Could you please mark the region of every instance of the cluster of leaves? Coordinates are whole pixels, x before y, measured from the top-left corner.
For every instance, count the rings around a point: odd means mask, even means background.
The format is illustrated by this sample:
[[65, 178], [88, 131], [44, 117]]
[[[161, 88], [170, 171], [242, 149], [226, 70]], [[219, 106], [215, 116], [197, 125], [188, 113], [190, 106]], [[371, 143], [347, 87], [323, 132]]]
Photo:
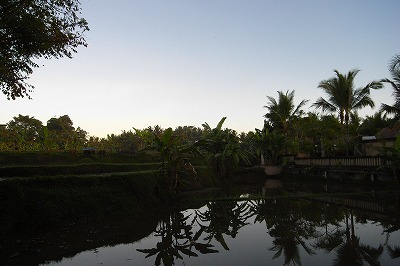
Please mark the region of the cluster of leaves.
[[80, 13], [80, 4], [78, 0], [65, 0], [61, 1], [41, 0], [3, 0], [0, 6], [0, 89], [7, 97], [7, 99], [14, 99], [20, 97], [28, 96], [34, 87], [26, 82], [28, 77], [38, 65], [34, 60], [40, 58], [46, 58], [44, 59], [66, 57], [71, 58], [79, 46], [88, 46], [82, 34], [89, 29], [86, 20], [79, 17]]
[[[183, 187], [193, 184], [193, 180], [196, 176], [196, 172], [192, 164], [193, 159], [197, 157], [204, 157], [208, 159], [212, 168], [217, 175], [224, 178], [228, 176], [230, 172], [242, 162], [250, 164], [249, 158], [250, 153], [242, 148], [240, 139], [234, 131], [227, 129], [223, 130], [222, 126], [226, 118], [224, 116], [218, 124], [216, 128], [212, 129], [207, 123], [203, 124], [204, 129], [199, 137], [198, 131], [192, 128], [188, 131], [184, 131], [182, 127], [175, 131], [170, 128], [156, 132], [148, 130], [139, 130], [135, 129], [136, 133], [145, 144], [145, 149], [155, 151], [160, 157], [161, 167], [161, 171], [166, 180], [166, 183], [170, 191], [176, 193]], [[197, 140], [182, 137], [192, 135], [198, 136]], [[192, 132], [197, 134], [185, 134]]]
[[156, 150], [161, 158], [161, 170], [164, 177], [165, 177], [167, 186], [171, 192], [178, 192], [182, 186], [191, 184], [190, 179], [196, 178], [197, 173], [191, 163], [191, 159], [196, 155], [200, 154], [200, 152], [197, 145], [184, 143], [182, 139], [174, 135], [172, 128], [168, 128], [161, 134], [156, 134], [153, 132], [145, 130], [141, 131], [136, 129], [137, 133], [147, 145], [146, 149]]
[[400, 136], [398, 136], [396, 140], [395, 145], [394, 147], [385, 147], [381, 148], [381, 155], [386, 159], [387, 163], [386, 165], [385, 165], [381, 167], [386, 167], [391, 169], [393, 173], [394, 177], [398, 182], [400, 185]]
[[400, 119], [400, 54], [396, 54], [391, 60], [389, 66], [389, 70], [391, 74], [392, 78], [393, 79], [383, 79], [382, 82], [388, 83], [392, 86], [393, 92], [393, 96], [395, 99], [395, 103], [391, 105], [387, 104], [382, 104], [381, 106], [381, 110], [386, 113], [389, 114], [393, 114], [395, 119]]
[[79, 127], [75, 129], [71, 120], [68, 115], [61, 116], [57, 118], [51, 118], [45, 127], [41, 121], [29, 116], [18, 115], [20, 116], [13, 118], [6, 126], [0, 130], [0, 150], [36, 151], [41, 150], [49, 151], [50, 150], [72, 150], [76, 151], [86, 144], [87, 132]]
[[207, 155], [215, 173], [222, 177], [228, 177], [230, 171], [238, 166], [241, 161], [245, 162], [247, 164], [251, 164], [249, 159], [251, 155], [247, 150], [242, 149], [242, 144], [241, 146], [240, 140], [235, 131], [228, 129], [222, 129], [222, 126], [226, 119], [224, 116], [219, 122], [216, 127], [212, 129], [207, 123], [202, 124], [204, 128], [203, 135], [201, 140], [201, 144], [208, 154]]
[[261, 156], [261, 164], [263, 165], [267, 164], [268, 165], [278, 165], [280, 157], [284, 152], [287, 142], [285, 135], [277, 131], [273, 131], [269, 125], [265, 122], [262, 130], [256, 129], [255, 130], [254, 138], [253, 139], [254, 147], [256, 147], [257, 156]]

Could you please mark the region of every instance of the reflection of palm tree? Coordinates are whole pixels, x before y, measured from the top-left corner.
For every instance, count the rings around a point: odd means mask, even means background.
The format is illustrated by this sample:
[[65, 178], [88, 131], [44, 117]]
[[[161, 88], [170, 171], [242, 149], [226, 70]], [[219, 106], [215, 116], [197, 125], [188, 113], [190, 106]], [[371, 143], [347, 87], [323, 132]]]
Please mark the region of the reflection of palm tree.
[[315, 235], [315, 223], [310, 219], [306, 218], [305, 211], [309, 206], [304, 202], [287, 200], [271, 201], [263, 200], [254, 206], [254, 212], [256, 215], [256, 222], [260, 222], [265, 221], [271, 237], [274, 237], [273, 246], [268, 250], [277, 252], [273, 255], [273, 259], [280, 257], [283, 253], [285, 265], [292, 263], [296, 265], [301, 265], [300, 251], [299, 247], [301, 246], [309, 255], [315, 254], [312, 247], [311, 247], [306, 244], [306, 240]]
[[[360, 244], [360, 239], [355, 235], [354, 222], [354, 218], [352, 212], [350, 212], [350, 218], [347, 212], [346, 215], [345, 221], [346, 229], [344, 233], [341, 244], [333, 249], [329, 248], [330, 251], [335, 249], [337, 256], [334, 262], [334, 265], [363, 265], [363, 261], [367, 262], [371, 265], [380, 265], [379, 261], [380, 257], [383, 252], [383, 248], [380, 244], [378, 248], [372, 247], [368, 245]], [[349, 218], [350, 220], [350, 226], [349, 223]]]
[[203, 254], [216, 253], [219, 251], [212, 249], [212, 245], [208, 243], [200, 243], [198, 240], [204, 229], [201, 229], [193, 235], [192, 228], [193, 221], [188, 220], [191, 215], [185, 216], [180, 212], [171, 214], [168, 218], [162, 220], [155, 232], [155, 236], [161, 236], [161, 241], [157, 243], [155, 248], [147, 249], [137, 249], [137, 251], [147, 254], [146, 258], [156, 255], [155, 265], [160, 265], [161, 261], [165, 265], [173, 265], [175, 259], [183, 259], [183, 255], [198, 257], [198, 256], [194, 249]]
[[335, 261], [334, 265], [363, 265], [363, 260], [367, 261], [371, 265], [380, 265], [379, 260], [384, 248], [380, 245], [378, 248], [374, 248], [368, 245], [360, 244], [359, 237], [353, 236], [340, 246], [337, 250], [337, 257]]
[[392, 247], [389, 245], [388, 244], [387, 249], [389, 254], [392, 259], [400, 258], [400, 247], [396, 246]]
[[[208, 235], [204, 240], [208, 240], [208, 244], [213, 239], [217, 240], [221, 244], [225, 250], [230, 250], [225, 241], [224, 236], [225, 235], [235, 238], [239, 230], [244, 226], [248, 224], [246, 220], [253, 215], [252, 214], [250, 207], [246, 202], [239, 203], [235, 201], [218, 201], [214, 202], [211, 202], [207, 204], [208, 209], [204, 212], [197, 212], [199, 220], [199, 224]], [[210, 223], [207, 225], [202, 225], [206, 222]]]
[[383, 231], [387, 234], [386, 242], [385, 244], [388, 253], [391, 258], [394, 259], [400, 258], [400, 247], [398, 246], [394, 246], [392, 247], [389, 243], [388, 244], [391, 233], [395, 232], [399, 230], [400, 230], [400, 195], [397, 193], [394, 201], [395, 203], [393, 207], [394, 210], [396, 210], [393, 216], [394, 220], [395, 221], [391, 220], [390, 224], [382, 225], [387, 228]]
[[268, 250], [272, 251], [276, 251], [275, 256], [274, 254], [273, 259], [280, 257], [283, 251], [285, 260], [284, 264], [287, 265], [291, 262], [296, 265], [296, 264], [301, 265], [301, 262], [299, 250], [299, 245], [303, 247], [307, 254], [311, 255], [315, 254], [312, 248], [308, 246], [305, 242], [312, 234], [313, 228], [307, 226], [303, 221], [299, 220], [291, 214], [287, 220], [283, 220], [279, 223], [274, 226], [269, 232], [270, 236], [274, 237], [273, 243], [273, 247]]
[[341, 209], [337, 207], [333, 208], [329, 205], [325, 205], [323, 209], [323, 213], [321, 215], [321, 221], [320, 226], [325, 228], [325, 230], [317, 235], [317, 239], [313, 247], [326, 250], [330, 252], [339, 246], [343, 242], [343, 238], [344, 232], [341, 227], [338, 221], [341, 221], [343, 217], [343, 213]]

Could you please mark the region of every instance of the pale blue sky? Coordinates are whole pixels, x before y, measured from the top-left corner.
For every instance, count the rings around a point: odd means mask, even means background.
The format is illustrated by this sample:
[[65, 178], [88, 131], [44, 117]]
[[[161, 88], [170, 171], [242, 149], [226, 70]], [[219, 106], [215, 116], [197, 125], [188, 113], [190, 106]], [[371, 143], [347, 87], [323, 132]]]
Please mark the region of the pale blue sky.
[[[111, 133], [119, 134], [123, 130], [159, 125], [164, 128], [190, 125], [200, 127], [205, 121], [214, 127], [223, 116], [228, 116], [224, 126], [243, 132], [262, 127], [267, 95], [277, 97], [277, 91], [295, 90], [296, 105], [303, 99], [311, 100], [304, 111], [314, 111], [308, 106], [324, 93], [317, 88], [319, 81], [333, 77], [335, 68], [344, 74], [355, 67], [361, 70], [355, 81], [357, 88], [366, 85], [369, 81], [389, 77], [388, 62], [395, 54], [400, 53], [400, 0], [306, 1], [285, 1], [183, 0], [179, 1], [81, 0], [84, 16], [88, 21], [91, 30], [85, 34], [89, 47], [80, 49], [73, 59], [39, 61], [43, 66], [35, 71], [30, 80], [36, 88], [32, 96], [33, 100], [22, 99], [7, 101], [5, 97], [0, 97], [0, 123], [6, 123], [19, 114], [34, 116], [45, 124], [50, 118], [68, 114], [75, 124], [95, 136], [103, 137]], [[391, 90], [388, 86], [380, 91], [374, 91], [372, 95], [377, 107], [360, 111], [361, 116], [374, 114], [382, 102], [392, 104]]]

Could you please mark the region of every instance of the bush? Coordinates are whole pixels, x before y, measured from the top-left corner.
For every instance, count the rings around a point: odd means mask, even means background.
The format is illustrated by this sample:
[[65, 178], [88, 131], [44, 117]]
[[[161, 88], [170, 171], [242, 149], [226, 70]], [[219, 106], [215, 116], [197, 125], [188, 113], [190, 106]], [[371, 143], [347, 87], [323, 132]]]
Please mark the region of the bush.
[[162, 181], [158, 171], [143, 171], [126, 174], [118, 174], [106, 176], [63, 176], [41, 177], [25, 179], [11, 179], [0, 181], [0, 212], [2, 232], [6, 231], [20, 230], [24, 228], [30, 228], [57, 225], [64, 222], [85, 218], [98, 218], [107, 216], [117, 212], [126, 211], [139, 213], [150, 207], [161, 204], [167, 200]]
[[0, 176], [5, 177], [17, 177], [44, 176], [67, 175], [72, 174], [76, 175], [95, 174], [107, 173], [120, 172], [128, 172], [148, 170], [156, 170], [160, 167], [159, 163], [126, 164], [107, 164], [95, 163], [93, 164], [63, 165], [52, 165], [30, 166], [9, 166], [0, 168]]

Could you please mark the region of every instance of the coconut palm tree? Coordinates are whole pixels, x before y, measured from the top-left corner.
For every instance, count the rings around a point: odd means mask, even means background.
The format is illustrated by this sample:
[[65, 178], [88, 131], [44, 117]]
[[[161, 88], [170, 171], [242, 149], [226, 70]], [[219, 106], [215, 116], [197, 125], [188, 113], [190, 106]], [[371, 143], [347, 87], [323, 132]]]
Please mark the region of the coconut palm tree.
[[390, 62], [389, 66], [389, 70], [391, 74], [392, 78], [392, 80], [388, 79], [383, 79], [382, 82], [388, 83], [392, 85], [393, 91], [393, 95], [395, 99], [395, 103], [392, 105], [384, 104], [384, 102], [381, 106], [381, 111], [382, 111], [388, 114], [394, 114], [394, 115], [396, 119], [400, 119], [400, 54], [398, 54], [394, 56]]
[[285, 134], [287, 134], [289, 126], [290, 126], [293, 119], [302, 115], [304, 113], [301, 109], [309, 100], [303, 100], [295, 107], [294, 100], [294, 91], [283, 93], [282, 91], [278, 91], [278, 100], [268, 95], [267, 97], [269, 101], [268, 105], [264, 106], [269, 112], [263, 116], [267, 118], [272, 125], [274, 129], [280, 130]]
[[372, 108], [375, 106], [370, 94], [370, 89], [379, 89], [383, 86], [381, 82], [377, 81], [373, 81], [369, 83], [364, 87], [358, 88], [356, 89], [354, 85], [354, 80], [359, 71], [356, 69], [350, 71], [346, 74], [342, 74], [338, 70], [334, 70], [336, 76], [326, 80], [321, 81], [317, 87], [320, 88], [328, 95], [328, 100], [321, 97], [312, 105], [317, 109], [322, 109], [323, 112], [327, 111], [332, 113], [337, 112], [342, 125], [345, 125], [346, 133], [346, 142], [348, 142], [348, 128], [351, 114], [358, 110], [368, 106]]
[[341, 124], [345, 124], [347, 126], [349, 122], [351, 113], [362, 108], [367, 106], [374, 107], [374, 103], [370, 95], [370, 89], [378, 89], [382, 88], [382, 83], [377, 81], [373, 81], [369, 83], [364, 87], [355, 89], [354, 84], [354, 79], [360, 70], [355, 69], [348, 72], [348, 74], [341, 74], [338, 70], [334, 70], [336, 76], [329, 79], [321, 81], [318, 86], [318, 88], [322, 88], [329, 98], [325, 99], [321, 97], [312, 105], [318, 109], [322, 109], [322, 111], [334, 112], [338, 113]]

